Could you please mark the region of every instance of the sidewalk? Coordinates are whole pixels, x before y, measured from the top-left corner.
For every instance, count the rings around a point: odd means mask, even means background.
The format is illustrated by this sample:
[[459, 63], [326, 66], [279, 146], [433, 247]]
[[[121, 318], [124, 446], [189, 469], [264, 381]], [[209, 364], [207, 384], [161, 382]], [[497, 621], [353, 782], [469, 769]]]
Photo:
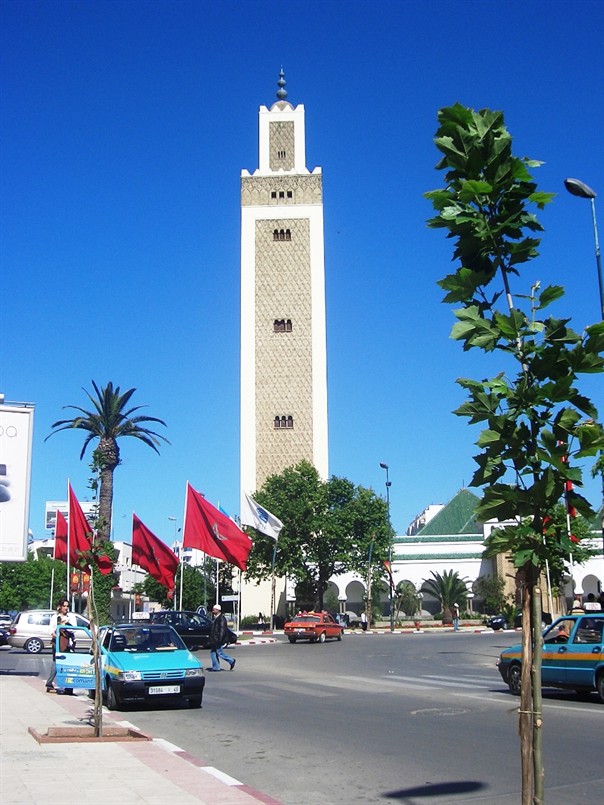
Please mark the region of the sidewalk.
[[[259, 805], [281, 805], [278, 801], [243, 784], [160, 738], [140, 742], [74, 743], [39, 744], [27, 731], [30, 726], [42, 732], [55, 725], [72, 726], [86, 724], [91, 702], [84, 693], [71, 697], [46, 694], [43, 679], [7, 673], [2, 675], [0, 686], [0, 799], [4, 805], [61, 805], [70, 800], [86, 805], [164, 805], [171, 802], [180, 805]], [[104, 711], [104, 724], [116, 723], [127, 724], [124, 713], [109, 713]]]

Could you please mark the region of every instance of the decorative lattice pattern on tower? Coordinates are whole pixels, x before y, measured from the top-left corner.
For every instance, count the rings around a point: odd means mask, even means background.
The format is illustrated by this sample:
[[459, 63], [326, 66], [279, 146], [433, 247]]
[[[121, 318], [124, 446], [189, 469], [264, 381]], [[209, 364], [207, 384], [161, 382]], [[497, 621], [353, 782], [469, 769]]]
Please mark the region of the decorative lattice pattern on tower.
[[[310, 226], [308, 219], [277, 218], [255, 222], [255, 250], [256, 270], [255, 297], [256, 445], [256, 481], [259, 488], [269, 475], [277, 473], [303, 459], [313, 460], [311, 307]], [[274, 428], [274, 418], [278, 415], [292, 415], [294, 428]], [[275, 331], [275, 319], [292, 320], [291, 331]], [[274, 240], [274, 230], [290, 230], [291, 240]]]
[[263, 177], [241, 177], [241, 205], [245, 206], [299, 204], [322, 204], [322, 175], [294, 175]]
[[294, 133], [294, 121], [277, 121], [269, 123], [269, 135], [270, 141], [269, 150], [269, 163], [271, 171], [276, 171], [280, 169], [287, 170], [292, 170], [294, 167], [294, 144], [295, 140]]

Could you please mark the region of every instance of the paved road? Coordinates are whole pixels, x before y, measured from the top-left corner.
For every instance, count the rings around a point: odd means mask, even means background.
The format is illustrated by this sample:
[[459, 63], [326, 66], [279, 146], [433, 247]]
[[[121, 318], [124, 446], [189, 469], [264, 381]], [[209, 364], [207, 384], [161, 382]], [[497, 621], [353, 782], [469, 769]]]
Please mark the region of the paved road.
[[[132, 723], [174, 743], [232, 775], [290, 805], [335, 805], [341, 803], [404, 803], [408, 805], [445, 804], [464, 801], [492, 805], [516, 805], [519, 801], [520, 769], [517, 730], [517, 700], [507, 693], [494, 664], [500, 650], [518, 639], [514, 634], [450, 634], [346, 636], [343, 641], [316, 645], [282, 643], [235, 650], [238, 663], [234, 673], [209, 674], [203, 711], [131, 709], [126, 716]], [[604, 707], [595, 700], [582, 703], [565, 692], [546, 694], [544, 744], [548, 805], [600, 801], [604, 781], [601, 759]], [[41, 662], [21, 655], [24, 662]]]

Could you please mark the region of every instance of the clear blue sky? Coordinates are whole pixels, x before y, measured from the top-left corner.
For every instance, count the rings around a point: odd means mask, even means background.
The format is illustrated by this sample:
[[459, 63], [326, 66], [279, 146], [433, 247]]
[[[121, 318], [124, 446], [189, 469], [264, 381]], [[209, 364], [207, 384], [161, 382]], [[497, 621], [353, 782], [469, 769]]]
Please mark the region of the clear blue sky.
[[[186, 480], [235, 515], [239, 496], [239, 175], [257, 167], [257, 110], [273, 102], [279, 68], [285, 67], [290, 102], [306, 105], [307, 166], [324, 168], [330, 451], [330, 472], [384, 493], [383, 461], [390, 465], [392, 522], [399, 534], [427, 504], [447, 501], [472, 478], [478, 431], [450, 413], [464, 399], [455, 377], [485, 377], [499, 370], [481, 355], [466, 354], [448, 337], [454, 318], [435, 282], [451, 270], [451, 243], [424, 225], [432, 210], [421, 194], [442, 184], [433, 143], [438, 108], [455, 103], [503, 110], [518, 153], [546, 162], [536, 173], [540, 189], [558, 192], [557, 200], [540, 217], [546, 229], [540, 255], [512, 290], [525, 293], [534, 279], [566, 285], [567, 295], [552, 312], [571, 316], [577, 330], [598, 319], [599, 306], [589, 203], [567, 195], [562, 180], [574, 175], [604, 193], [603, 105], [604, 5], [601, 1], [445, 2], [200, 2], [174, 1], [86, 2], [4, 0], [1, 7], [1, 252], [2, 348], [0, 387], [8, 399], [36, 403], [30, 524], [37, 538], [44, 536], [44, 502], [63, 498], [69, 476], [80, 500], [87, 500], [88, 462], [78, 460], [83, 434], [68, 431], [43, 442], [65, 404], [88, 405], [81, 388], [109, 381], [138, 390], [133, 400], [167, 421], [170, 442], [158, 456], [134, 439], [122, 442], [122, 463], [115, 475], [114, 538], [130, 540], [132, 509], [160, 536], [171, 541], [176, 515], [181, 526]], [[602, 403], [602, 376], [583, 384], [585, 391]], [[598, 483], [588, 481], [587, 496], [598, 506]], [[601, 227], [604, 238], [604, 204], [598, 199]]]

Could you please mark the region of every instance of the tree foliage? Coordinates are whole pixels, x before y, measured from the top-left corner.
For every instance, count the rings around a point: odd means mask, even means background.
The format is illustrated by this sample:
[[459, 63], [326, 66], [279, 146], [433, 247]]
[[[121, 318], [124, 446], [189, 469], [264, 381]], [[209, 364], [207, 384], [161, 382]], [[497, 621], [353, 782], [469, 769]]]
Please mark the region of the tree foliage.
[[68, 405], [63, 408], [79, 411], [78, 415], [70, 419], [59, 420], [53, 423], [51, 435], [60, 431], [75, 429], [87, 432], [80, 455], [81, 460], [92, 441], [99, 440], [93, 454], [93, 462], [100, 475], [98, 526], [99, 533], [102, 539], [108, 539], [111, 534], [111, 527], [114, 471], [120, 463], [120, 451], [118, 440], [127, 437], [136, 438], [159, 453], [158, 447], [161, 441], [169, 444], [167, 438], [146, 427], [150, 423], [166, 424], [163, 420], [138, 413], [143, 406], [128, 407], [135, 388], [122, 393], [119, 386], [114, 387], [112, 382], [101, 388], [93, 380], [94, 395], [83, 389], [93, 406], [91, 411], [78, 406]]
[[[552, 199], [552, 194], [538, 192], [528, 169], [541, 163], [511, 155], [512, 140], [500, 112], [474, 111], [458, 105], [440, 111], [436, 144], [443, 156], [436, 168], [445, 170], [446, 187], [426, 194], [439, 214], [428, 222], [430, 226], [444, 228], [455, 241], [454, 257], [459, 263], [457, 270], [438, 283], [446, 291], [445, 302], [463, 305], [454, 311], [457, 321], [450, 335], [463, 343], [464, 351], [475, 347], [487, 352], [500, 351], [512, 371], [509, 377], [504, 371], [489, 380], [458, 379], [458, 383], [468, 392], [468, 400], [454, 412], [474, 424], [483, 424], [472, 485], [486, 487], [476, 515], [482, 519], [512, 520], [529, 518], [530, 526], [506, 530], [507, 549], [513, 551], [516, 565], [542, 565], [550, 546], [542, 541], [543, 523], [569, 487], [569, 503], [588, 518], [594, 514], [589, 502], [577, 491], [583, 483], [580, 461], [604, 449], [604, 433], [594, 405], [575, 385], [579, 374], [603, 371], [604, 323], [594, 324], [579, 335], [569, 327], [569, 320], [540, 314], [564, 293], [562, 287], [533, 284], [529, 294], [519, 297], [529, 308], [521, 310], [512, 299], [509, 279], [518, 273], [517, 266], [535, 257], [540, 240], [533, 235], [542, 229], [529, 205], [541, 208]], [[507, 302], [507, 310], [498, 306], [499, 301]], [[502, 286], [492, 288], [497, 276]], [[499, 534], [497, 552], [503, 548]]]
[[473, 590], [482, 600], [484, 614], [497, 614], [502, 613], [507, 603], [506, 596], [504, 592], [505, 586], [505, 581], [502, 577], [494, 575], [486, 575], [478, 577], [473, 585]]
[[[183, 565], [183, 587], [182, 606], [183, 610], [194, 611], [201, 605], [211, 604], [215, 599], [215, 562], [208, 558], [205, 562], [205, 566], [199, 567], [192, 567], [187, 564]], [[151, 601], [156, 601], [164, 608], [180, 608], [180, 583], [181, 577], [179, 568], [176, 575], [176, 586], [173, 598], [168, 598], [168, 590], [147, 573], [140, 585], [140, 592], [144, 592]]]
[[424, 580], [421, 589], [422, 593], [428, 593], [439, 601], [441, 607], [443, 623], [452, 623], [452, 609], [455, 602], [459, 605], [460, 611], [464, 611], [467, 599], [468, 587], [469, 579], [460, 577], [458, 572], [453, 570], [447, 571], [445, 570], [442, 574], [435, 571], [431, 571], [432, 578]]
[[273, 553], [276, 546], [275, 571], [278, 576], [287, 576], [313, 596], [317, 606], [323, 607], [323, 595], [331, 576], [353, 570], [366, 578], [370, 547], [373, 541], [372, 560], [380, 568], [387, 557], [391, 533], [386, 502], [369, 489], [358, 486], [346, 479], [333, 476], [327, 481], [321, 480], [316, 469], [306, 460], [293, 467], [287, 468], [283, 473], [269, 477], [261, 489], [254, 494], [254, 499], [285, 523], [277, 542], [256, 532], [253, 535], [253, 547], [248, 560], [246, 573], [249, 578], [259, 580], [271, 578]]
[[36, 559], [32, 552], [28, 552], [26, 562], [0, 562], [0, 610], [15, 611], [30, 609], [54, 609], [54, 601], [50, 601], [51, 583], [53, 568], [55, 572], [54, 600], [65, 591], [66, 567], [64, 563], [45, 557]]
[[401, 610], [407, 616], [414, 616], [418, 611], [420, 607], [420, 600], [415, 587], [412, 582], [405, 580], [398, 584], [395, 591], [395, 619], [397, 619]]

